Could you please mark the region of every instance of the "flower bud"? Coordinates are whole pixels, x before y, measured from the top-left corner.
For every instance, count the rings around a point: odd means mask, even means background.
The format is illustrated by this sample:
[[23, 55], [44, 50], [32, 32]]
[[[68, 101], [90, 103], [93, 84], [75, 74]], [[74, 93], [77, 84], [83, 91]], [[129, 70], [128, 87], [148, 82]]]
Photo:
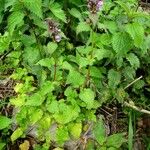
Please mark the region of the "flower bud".
[[103, 0], [88, 0], [88, 2], [87, 6], [89, 10], [92, 14], [96, 14], [101, 8], [103, 4]]

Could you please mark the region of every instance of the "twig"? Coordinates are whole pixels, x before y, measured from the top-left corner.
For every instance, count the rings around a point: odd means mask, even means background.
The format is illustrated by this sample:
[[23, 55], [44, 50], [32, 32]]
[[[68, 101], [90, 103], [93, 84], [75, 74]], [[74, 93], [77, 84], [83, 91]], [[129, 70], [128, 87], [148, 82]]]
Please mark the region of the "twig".
[[[126, 107], [129, 107], [139, 112], [144, 113], [150, 115], [150, 111], [143, 109], [142, 109], [138, 107], [133, 104], [129, 103], [125, 101], [124, 104]], [[136, 82], [140, 80], [142, 77], [141, 75], [140, 77], [136, 79], [125, 87], [124, 90], [125, 90]]]
[[139, 112], [144, 113], [150, 115], [150, 111], [143, 109], [140, 108], [134, 105], [127, 102], [124, 102], [124, 105], [133, 109]]
[[77, 150], [77, 149], [80, 145], [82, 143], [81, 138], [85, 138], [87, 134], [88, 134], [91, 129], [93, 125], [93, 123], [91, 123], [88, 128], [87, 130], [77, 142], [77, 146], [72, 150]]
[[140, 77], [136, 79], [126, 86], [124, 89], [125, 90], [135, 83], [136, 82], [140, 80], [143, 76], [140, 76]]

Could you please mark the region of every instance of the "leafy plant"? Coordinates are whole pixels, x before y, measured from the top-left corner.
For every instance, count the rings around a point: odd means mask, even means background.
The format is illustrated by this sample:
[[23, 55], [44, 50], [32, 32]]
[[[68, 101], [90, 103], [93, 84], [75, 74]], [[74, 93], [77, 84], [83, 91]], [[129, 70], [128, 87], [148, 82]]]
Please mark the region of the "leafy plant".
[[[150, 42], [150, 19], [149, 14], [140, 10], [137, 1], [133, 0], [114, 0], [97, 1], [87, 0], [36, 0], [32, 1], [26, 0], [15, 0], [11, 1], [1, 1], [0, 12], [0, 33], [0, 63], [2, 67], [0, 69], [1, 75], [5, 74], [17, 82], [14, 88], [17, 95], [9, 99], [9, 105], [13, 105], [13, 112], [11, 118], [0, 116], [1, 123], [0, 129], [11, 129], [13, 133], [9, 135], [12, 142], [14, 142], [19, 138], [23, 138], [27, 136], [30, 127], [35, 131], [33, 135], [39, 141], [44, 142], [43, 148], [47, 149], [51, 146], [50, 141], [55, 143], [61, 148], [69, 140], [78, 140], [84, 131], [83, 129], [86, 122], [94, 122], [97, 126], [94, 131], [97, 143], [102, 146], [100, 149], [116, 149], [121, 147], [125, 140], [122, 133], [113, 134], [107, 137], [105, 131], [102, 121], [97, 122], [96, 110], [104, 104], [116, 103], [127, 104], [126, 106], [133, 108], [128, 102], [133, 101], [135, 105], [140, 105], [145, 109], [149, 109], [148, 98], [145, 94], [144, 86], [149, 84], [149, 69], [147, 69], [150, 63], [149, 58]], [[129, 138], [132, 138], [132, 126], [130, 117], [129, 126], [130, 131]], [[54, 132], [49, 132], [54, 125], [55, 127]], [[10, 128], [12, 124], [16, 125], [15, 129]], [[131, 149], [131, 144], [129, 141], [129, 146]], [[139, 80], [134, 79], [139, 78]]]

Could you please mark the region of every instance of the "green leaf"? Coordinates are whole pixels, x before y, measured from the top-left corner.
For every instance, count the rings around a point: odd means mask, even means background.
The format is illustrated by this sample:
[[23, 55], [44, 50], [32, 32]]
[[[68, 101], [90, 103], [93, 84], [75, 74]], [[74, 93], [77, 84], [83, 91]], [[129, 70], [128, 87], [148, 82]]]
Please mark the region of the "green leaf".
[[40, 109], [32, 108], [34, 109], [30, 109], [28, 113], [29, 113], [29, 119], [32, 124], [34, 124], [41, 119], [43, 115], [43, 111]]
[[70, 125], [69, 126], [69, 130], [72, 136], [76, 139], [78, 139], [80, 137], [82, 130], [82, 123], [80, 122], [78, 123], [73, 123]]
[[37, 64], [42, 66], [45, 67], [50, 68], [53, 64], [54, 66], [54, 59], [52, 58], [43, 58], [45, 59], [41, 59]]
[[50, 54], [54, 53], [58, 46], [56, 42], [49, 42], [47, 46], [47, 50], [49, 54]]
[[94, 127], [93, 134], [94, 132], [94, 136], [97, 142], [101, 145], [103, 145], [106, 140], [106, 136], [104, 123], [103, 122], [102, 117], [100, 117], [100, 118], [96, 123]]
[[134, 45], [137, 47], [141, 47], [144, 41], [144, 30], [143, 26], [136, 22], [135, 22], [131, 24], [127, 24], [126, 26], [126, 30], [130, 35], [133, 39], [134, 41]]
[[81, 22], [83, 20], [82, 17], [82, 13], [81, 15], [80, 11], [75, 8], [71, 8], [73, 9], [69, 10], [69, 13], [76, 18], [78, 18]]
[[23, 130], [21, 128], [17, 128], [13, 133], [11, 136], [11, 141], [13, 142], [17, 139], [23, 135]]
[[20, 107], [24, 105], [25, 104], [26, 96], [25, 94], [22, 94], [17, 97], [12, 99], [10, 99], [10, 103], [15, 106], [18, 107]]
[[20, 11], [16, 11], [12, 13], [8, 18], [8, 29], [10, 33], [11, 34], [12, 34], [16, 26], [19, 26], [23, 20], [24, 16], [24, 13]]
[[57, 120], [55, 121], [61, 124], [66, 124], [70, 122], [75, 120], [79, 115], [80, 109], [78, 106], [74, 106], [63, 104], [65, 103], [60, 103], [59, 106], [59, 113], [55, 113], [54, 115], [54, 119]]
[[111, 147], [111, 146], [116, 148], [120, 148], [122, 144], [126, 142], [126, 140], [123, 133], [119, 133], [111, 135], [107, 138], [106, 144], [107, 142], [107, 146]]
[[139, 81], [135, 82], [133, 86], [134, 86], [134, 89], [142, 89], [144, 87], [145, 83], [143, 80], [137, 80]]
[[60, 145], [61, 144], [62, 144], [69, 139], [69, 136], [67, 128], [64, 127], [64, 128], [61, 127], [57, 129], [56, 134], [56, 139]]
[[121, 77], [120, 73], [114, 70], [115, 69], [110, 69], [112, 70], [109, 70], [108, 75], [108, 83], [111, 88], [114, 88], [120, 83]]
[[111, 42], [111, 36], [108, 34], [101, 34], [99, 38], [99, 41], [104, 45], [109, 45]]
[[4, 148], [6, 145], [6, 143], [0, 143], [0, 150], [4, 150]]
[[71, 70], [69, 73], [69, 75], [68, 75], [66, 83], [68, 84], [72, 84], [74, 87], [78, 87], [84, 84], [85, 80], [84, 76], [79, 73], [79, 72]]
[[82, 32], [87, 32], [91, 30], [90, 25], [89, 25], [85, 22], [80, 22], [78, 25], [76, 30], [77, 34], [81, 33]]
[[107, 146], [110, 146], [111, 148], [111, 146], [116, 148], [120, 148], [122, 144], [126, 142], [126, 140], [123, 133], [118, 133], [116, 134], [110, 135], [107, 139]]
[[0, 130], [1, 130], [5, 128], [9, 127], [9, 126], [12, 122], [12, 120], [4, 116], [0, 116]]
[[136, 69], [140, 67], [140, 62], [137, 56], [133, 53], [129, 53], [126, 58], [130, 63], [132, 67], [134, 67]]
[[36, 62], [37, 64], [37, 62], [40, 58], [40, 54], [39, 49], [31, 47], [28, 47], [24, 49], [23, 57], [25, 62], [29, 64], [31, 66], [35, 64]]
[[41, 86], [40, 90], [40, 94], [43, 96], [47, 94], [52, 92], [54, 90], [54, 86], [52, 82], [48, 81], [45, 81], [43, 85]]
[[55, 16], [61, 20], [66, 23], [67, 22], [65, 13], [64, 12], [61, 7], [61, 5], [59, 5], [59, 4], [55, 2], [56, 3], [52, 3], [49, 7], [49, 8]]
[[94, 100], [95, 96], [94, 92], [90, 89], [85, 89], [81, 91], [79, 95], [79, 97], [82, 101], [86, 103], [87, 107], [87, 109], [89, 109], [93, 108]]
[[93, 53], [94, 57], [98, 58], [96, 59], [98, 60], [102, 60], [104, 58], [109, 58], [112, 54], [109, 50], [103, 49], [95, 49]]
[[43, 96], [40, 95], [42, 94], [36, 93], [34, 94], [28, 98], [26, 103], [25, 104], [25, 105], [30, 106], [40, 106], [43, 102], [45, 100]]
[[29, 10], [40, 18], [42, 19], [43, 16], [42, 11], [42, 0], [36, 0], [32, 1], [30, 0], [23, 0], [24, 2], [25, 7]]
[[112, 40], [112, 44], [113, 48], [117, 54], [122, 56], [123, 55], [127, 53], [133, 46], [133, 44], [132, 39], [128, 33], [122, 32], [118, 32], [120, 33], [115, 33], [113, 36]]
[[121, 103], [123, 103], [124, 99], [126, 95], [126, 93], [124, 89], [122, 88], [118, 88], [116, 92], [116, 95], [115, 96], [117, 100]]
[[59, 104], [57, 100], [53, 100], [50, 104], [47, 105], [47, 110], [51, 113], [58, 113], [59, 111]]
[[8, 33], [6, 32], [2, 37], [0, 34], [0, 53], [1, 55], [4, 51], [9, 49], [10, 39]]

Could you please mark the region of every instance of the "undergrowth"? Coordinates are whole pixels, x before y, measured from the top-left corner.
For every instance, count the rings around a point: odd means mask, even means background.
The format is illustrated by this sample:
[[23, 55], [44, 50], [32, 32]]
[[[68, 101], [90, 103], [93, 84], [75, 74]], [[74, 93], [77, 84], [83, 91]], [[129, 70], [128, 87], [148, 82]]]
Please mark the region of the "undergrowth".
[[[1, 113], [0, 120], [1, 138], [0, 149], [12, 144], [21, 138], [26, 138], [29, 133], [38, 141], [33, 147], [36, 149], [41, 149], [45, 150], [56, 146], [58, 150], [64, 147], [67, 141], [77, 141], [77, 144], [73, 147], [77, 149], [81, 144], [83, 149], [111, 150], [120, 149], [132, 149], [134, 137], [134, 119], [140, 115], [136, 111], [150, 110], [149, 96], [150, 86], [150, 58], [150, 16], [139, 7], [139, 3], [135, 0], [107, 0], [103, 1], [99, 0], [95, 1], [89, 0], [16, 0], [0, 0], [0, 7], [0, 70], [1, 80], [8, 78], [15, 81], [14, 96], [1, 98], [1, 109], [7, 106], [7, 108], [13, 107], [11, 114]], [[96, 111], [104, 105], [108, 105], [112, 103], [124, 108], [124, 112], [129, 119], [129, 133], [118, 133], [107, 136], [102, 114], [97, 115]], [[27, 148], [29, 143], [24, 143], [19, 148], [23, 150], [23, 145]], [[55, 131], [51, 131], [51, 128], [55, 128]], [[126, 106], [131, 107], [129, 110]], [[29, 132], [34, 129], [34, 132]]]

